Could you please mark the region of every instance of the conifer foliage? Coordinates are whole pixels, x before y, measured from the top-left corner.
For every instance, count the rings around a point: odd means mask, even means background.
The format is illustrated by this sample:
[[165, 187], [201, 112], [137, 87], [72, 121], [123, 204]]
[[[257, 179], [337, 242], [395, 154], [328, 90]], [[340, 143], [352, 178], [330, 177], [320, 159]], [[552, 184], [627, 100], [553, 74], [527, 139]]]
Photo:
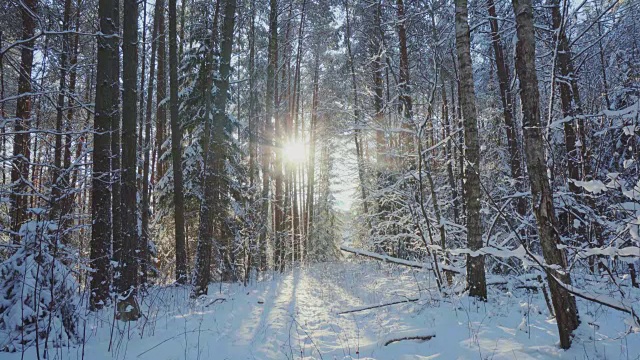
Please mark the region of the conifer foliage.
[[77, 293], [78, 285], [70, 268], [60, 260], [69, 256], [68, 250], [60, 242], [60, 232], [55, 222], [33, 220], [22, 225], [19, 232], [21, 243], [17, 251], [0, 265], [0, 326], [0, 332], [4, 335], [0, 345], [0, 350], [9, 352], [20, 351], [39, 342], [54, 346], [73, 345], [79, 341], [78, 324], [78, 298]]

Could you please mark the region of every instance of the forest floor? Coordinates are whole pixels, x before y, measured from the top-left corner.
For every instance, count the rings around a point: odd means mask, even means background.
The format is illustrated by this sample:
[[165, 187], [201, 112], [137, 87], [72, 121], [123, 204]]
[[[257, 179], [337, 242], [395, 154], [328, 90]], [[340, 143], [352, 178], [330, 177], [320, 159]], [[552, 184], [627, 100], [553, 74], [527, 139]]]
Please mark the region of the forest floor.
[[[372, 262], [340, 262], [317, 264], [276, 275], [270, 280], [244, 286], [237, 284], [212, 284], [208, 295], [195, 302], [188, 299], [188, 289], [177, 287], [159, 287], [151, 289], [140, 301], [146, 317], [134, 323], [113, 322], [113, 314], [108, 310], [86, 318], [86, 346], [52, 349], [49, 358], [73, 359], [86, 359], [407, 359], [640, 359], [640, 330], [628, 322], [628, 316], [579, 301], [582, 322], [571, 350], [563, 351], [558, 348], [556, 323], [549, 318], [543, 295], [526, 291], [516, 294], [491, 286], [488, 303], [478, 303], [464, 296], [441, 297], [427, 274]], [[421, 300], [344, 314], [337, 313], [375, 305], [417, 298]], [[428, 340], [404, 340], [384, 345], [391, 340], [414, 336], [432, 337]], [[20, 359], [22, 354], [0, 353], [1, 360]], [[24, 354], [24, 359], [36, 359], [36, 348]]]

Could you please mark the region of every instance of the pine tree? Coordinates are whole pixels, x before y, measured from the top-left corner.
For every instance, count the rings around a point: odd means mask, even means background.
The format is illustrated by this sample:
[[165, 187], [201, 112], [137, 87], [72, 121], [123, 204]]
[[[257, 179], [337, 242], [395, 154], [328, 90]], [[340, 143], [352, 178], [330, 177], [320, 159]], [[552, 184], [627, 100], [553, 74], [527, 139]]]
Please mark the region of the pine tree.
[[113, 62], [118, 62], [118, 42], [115, 36], [118, 32], [112, 17], [117, 7], [115, 0], [100, 0], [98, 8], [101, 34], [98, 38], [98, 44], [95, 104], [92, 194], [92, 216], [93, 222], [91, 240], [91, 252], [90, 256], [92, 269], [91, 284], [91, 308], [100, 309], [106, 305], [109, 300], [110, 274], [111, 222], [111, 193], [110, 188], [111, 176], [110, 167], [111, 151], [110, 132], [113, 120], [118, 111], [118, 98], [113, 96], [119, 86], [117, 73], [113, 72]]
[[[207, 145], [212, 149], [205, 155], [212, 160], [204, 166], [213, 165], [213, 170], [218, 171], [218, 177], [223, 176], [225, 160], [225, 125], [227, 121], [226, 107], [229, 88], [229, 80], [231, 69], [231, 53], [233, 42], [233, 33], [235, 22], [236, 0], [226, 0], [223, 13], [224, 17], [221, 34], [219, 79], [215, 83], [217, 90], [213, 105], [213, 115], [211, 119], [204, 119], [212, 122], [211, 133], [212, 143]], [[209, 282], [211, 278], [210, 268], [213, 237], [208, 228], [203, 227], [203, 222], [210, 221], [208, 212], [215, 209], [224, 210], [218, 205], [208, 201], [215, 200], [220, 201], [222, 196], [220, 179], [217, 179], [218, 183], [216, 197], [207, 197], [206, 191], [200, 214], [201, 229], [199, 234], [197, 254], [194, 275], [192, 297], [197, 297], [207, 293]], [[208, 191], [216, 191], [215, 187]], [[216, 151], [212, 151], [215, 147]], [[204, 171], [212, 171], [208, 169]]]
[[171, 155], [173, 168], [174, 186], [174, 211], [175, 231], [176, 281], [181, 284], [185, 284], [187, 280], [186, 260], [185, 216], [183, 180], [182, 161], [182, 131], [179, 120], [178, 80], [178, 56], [177, 33], [177, 7], [176, 0], [169, 0], [169, 57], [170, 79], [170, 97]]
[[76, 291], [78, 287], [72, 272], [59, 258], [64, 248], [61, 242], [61, 233], [56, 222], [33, 220], [22, 225], [19, 234], [21, 241], [20, 247], [12, 256], [0, 264], [0, 326], [0, 330], [4, 335], [0, 342], [0, 351], [14, 352], [23, 350], [38, 343], [50, 344], [55, 347], [65, 345], [70, 342], [75, 343], [79, 340], [77, 307], [78, 303]]
[[114, 282], [118, 293], [117, 316], [120, 320], [127, 321], [137, 320], [141, 316], [139, 306], [136, 299], [136, 291], [138, 283], [138, 259], [137, 250], [139, 246], [138, 230], [136, 165], [137, 161], [137, 99], [137, 80], [138, 58], [137, 50], [138, 32], [138, 5], [137, 0], [124, 0], [123, 53], [123, 89], [122, 144], [121, 207], [122, 212], [113, 216], [121, 216], [121, 248], [117, 248], [114, 243], [114, 251], [117, 261], [117, 269], [114, 275]]

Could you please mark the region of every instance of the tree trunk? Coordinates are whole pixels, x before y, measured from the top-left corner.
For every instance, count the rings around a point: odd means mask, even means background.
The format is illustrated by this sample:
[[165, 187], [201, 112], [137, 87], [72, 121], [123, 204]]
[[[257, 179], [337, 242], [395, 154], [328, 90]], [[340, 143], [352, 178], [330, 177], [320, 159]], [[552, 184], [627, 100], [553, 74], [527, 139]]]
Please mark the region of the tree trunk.
[[281, 62], [281, 77], [282, 91], [279, 98], [282, 102], [277, 105], [282, 119], [280, 130], [280, 146], [278, 146], [279, 155], [283, 190], [280, 203], [278, 207], [281, 211], [280, 216], [280, 231], [276, 234], [280, 234], [280, 240], [282, 247], [281, 257], [282, 261], [281, 271], [283, 272], [288, 260], [292, 260], [289, 256], [292, 251], [292, 238], [288, 237], [293, 227], [291, 223], [291, 168], [292, 164], [286, 159], [285, 148], [291, 140], [292, 119], [290, 107], [291, 101], [291, 68], [290, 64], [291, 48], [290, 44], [291, 22], [293, 5], [293, 1], [289, 0], [289, 10], [286, 23]]
[[[483, 246], [482, 235], [482, 225], [480, 213], [481, 207], [480, 201], [481, 197], [480, 177], [479, 173], [480, 161], [477, 118], [472, 62], [470, 52], [470, 32], [468, 22], [467, 0], [455, 0], [456, 48], [459, 67], [460, 88], [460, 105], [463, 117], [465, 150], [465, 173], [464, 192], [466, 197], [467, 225], [467, 247], [473, 251], [479, 250]], [[467, 255], [467, 277], [470, 295], [482, 300], [487, 300], [487, 295], [484, 262], [484, 255], [473, 256]]]
[[[75, 165], [72, 170], [71, 162], [72, 152], [71, 145], [73, 140], [71, 132], [73, 128], [74, 120], [74, 111], [73, 107], [75, 103], [74, 98], [76, 89], [77, 77], [77, 72], [76, 68], [78, 57], [79, 35], [77, 32], [73, 37], [73, 41], [71, 45], [71, 57], [69, 63], [69, 69], [70, 73], [69, 78], [68, 92], [70, 95], [67, 100], [67, 114], [64, 156], [63, 165], [65, 171], [63, 175], [63, 183], [68, 184], [69, 191], [63, 200], [61, 218], [67, 218], [73, 211], [73, 204], [75, 200], [75, 193], [71, 189], [75, 187], [77, 174], [78, 172]], [[78, 31], [80, 18], [80, 0], [76, 4], [74, 18], [74, 30]], [[69, 242], [69, 233], [63, 233], [65, 243]], [[68, 222], [71, 223], [73, 219], [69, 219]]]
[[320, 53], [319, 49], [316, 48], [313, 81], [312, 109], [310, 126], [309, 153], [310, 153], [308, 161], [308, 185], [306, 205], [307, 207], [305, 211], [307, 222], [307, 235], [305, 239], [304, 250], [304, 258], [307, 258], [309, 249], [314, 238], [314, 230], [313, 223], [314, 215], [315, 169], [316, 137], [318, 118], [319, 92], [319, 59]]
[[398, 85], [400, 105], [399, 109], [402, 116], [402, 127], [403, 131], [400, 137], [401, 146], [405, 154], [413, 154], [411, 141], [413, 140], [408, 131], [412, 128], [413, 114], [413, 103], [411, 95], [410, 82], [406, 28], [405, 24], [406, 20], [404, 0], [396, 0], [397, 12], [397, 27], [399, 42], [400, 59], [399, 66], [399, 81]]
[[185, 284], [187, 280], [186, 257], [184, 206], [183, 174], [182, 163], [182, 130], [179, 117], [178, 86], [178, 69], [177, 22], [177, 0], [169, 0], [169, 51], [170, 85], [171, 139], [171, 150], [174, 180], [174, 219], [175, 227], [176, 281], [180, 284]]
[[[492, 42], [495, 58], [500, 93], [503, 110], [503, 114], [508, 145], [511, 176], [516, 182], [516, 190], [521, 191], [522, 187], [523, 175], [520, 150], [518, 146], [516, 126], [513, 116], [513, 103], [510, 88], [511, 79], [509, 69], [504, 57], [504, 52], [499, 31], [496, 10], [493, 0], [487, 0], [487, 6], [491, 31]], [[524, 216], [526, 212], [526, 202], [525, 198], [520, 196], [517, 201], [516, 210], [520, 216]]]
[[167, 96], [166, 85], [167, 85], [166, 72], [166, 40], [165, 17], [165, 7], [159, 7], [158, 19], [157, 58], [157, 79], [156, 102], [156, 136], [155, 140], [156, 162], [155, 184], [159, 183], [161, 179], [165, 174], [166, 170], [166, 164], [159, 160], [163, 153], [162, 146], [166, 138], [167, 112], [167, 103], [165, 100]]
[[[115, 0], [115, 5], [113, 11], [112, 18], [116, 28], [117, 37], [115, 60], [111, 63], [115, 81], [114, 85], [112, 88], [115, 105], [113, 110], [114, 112], [111, 118], [111, 175], [112, 197], [111, 204], [112, 232], [112, 260], [117, 261], [122, 256], [119, 252], [123, 249], [122, 240], [122, 236], [121, 195], [121, 143], [121, 123], [120, 100], [121, 95], [120, 80], [120, 8], [120, 4], [121, 0]], [[120, 270], [114, 269], [114, 275]]]
[[451, 195], [453, 206], [454, 223], [459, 223], [459, 197], [454, 174], [453, 165], [455, 162], [455, 155], [452, 148], [451, 129], [451, 121], [449, 117], [449, 108], [444, 80], [442, 82], [441, 96], [442, 100], [442, 117], [444, 121], [444, 130], [446, 139], [446, 145], [445, 147], [447, 163], [447, 177], [449, 185], [451, 189]]
[[117, 308], [117, 317], [123, 321], [130, 321], [137, 320], [140, 316], [140, 310], [135, 296], [138, 283], [138, 264], [136, 251], [139, 245], [138, 232], [136, 167], [137, 163], [137, 108], [138, 28], [138, 5], [137, 0], [124, 0], [123, 49], [123, 98], [122, 131], [121, 213], [116, 215], [121, 215], [122, 248], [119, 252], [118, 263], [119, 276], [114, 276], [119, 294]]
[[256, 78], [255, 63], [256, 59], [255, 42], [255, 21], [256, 15], [255, 0], [252, 0], [251, 5], [251, 17], [249, 25], [249, 63], [248, 67], [249, 79], [249, 97], [248, 120], [249, 142], [249, 187], [254, 188], [257, 176], [257, 130], [257, 108]]
[[[141, 52], [140, 56], [141, 62], [140, 85], [138, 93], [139, 99], [139, 105], [137, 108], [139, 112], [138, 118], [139, 124], [137, 128], [138, 134], [137, 133], [138, 149], [137, 158], [141, 160], [144, 158], [143, 151], [144, 153], [143, 146], [144, 137], [145, 101], [144, 103], [145, 93], [146, 69], [147, 68], [146, 61], [147, 21], [147, 4], [146, 0], [143, 4], [142, 25], [143, 23], [142, 36], [140, 40]], [[144, 166], [141, 163], [137, 165], [137, 172], [138, 188], [142, 188], [143, 171]]]
[[270, 0], [269, 29], [270, 34], [268, 48], [268, 58], [266, 88], [265, 113], [265, 119], [263, 133], [265, 145], [262, 151], [262, 169], [263, 173], [262, 204], [262, 214], [263, 228], [260, 235], [260, 267], [262, 271], [267, 270], [267, 235], [269, 220], [269, 208], [270, 178], [272, 174], [270, 168], [272, 160], [272, 153], [274, 149], [274, 136], [272, 124], [275, 86], [275, 74], [277, 63], [277, 0]]
[[117, 116], [118, 98], [114, 96], [117, 92], [118, 84], [117, 73], [114, 72], [114, 62], [118, 61], [118, 42], [117, 38], [118, 30], [115, 23], [112, 19], [118, 7], [115, 0], [100, 0], [98, 5], [99, 29], [101, 34], [98, 38], [95, 103], [92, 190], [91, 199], [93, 221], [90, 248], [90, 254], [92, 273], [90, 284], [90, 306], [93, 311], [103, 308], [109, 300], [110, 277], [111, 219], [111, 195], [110, 184], [111, 180], [110, 165], [111, 152], [110, 141], [110, 132], [112, 125], [113, 117]]
[[[278, 69], [277, 12], [270, 19], [271, 23], [270, 27], [271, 37], [269, 44], [274, 46], [273, 51], [273, 55], [270, 59], [270, 65], [273, 69], [273, 76], [272, 81], [274, 104], [274, 113], [275, 133], [274, 140], [275, 158], [273, 170], [273, 174], [275, 179], [275, 200], [273, 204], [274, 222], [274, 263], [276, 270], [280, 271], [284, 271], [283, 261], [284, 255], [283, 251], [282, 230], [284, 229], [283, 198], [283, 188], [282, 169], [283, 163], [282, 154], [282, 121], [279, 117], [279, 104]], [[270, 5], [274, 8], [270, 11], [277, 11], [277, 1], [273, 0]], [[270, 81], [269, 68], [266, 81]]]
[[18, 96], [16, 107], [15, 135], [13, 142], [13, 162], [11, 168], [11, 176], [12, 190], [10, 195], [11, 211], [11, 229], [13, 234], [12, 239], [15, 244], [20, 244], [20, 238], [18, 233], [22, 224], [28, 220], [27, 208], [28, 204], [27, 194], [28, 190], [30, 147], [30, 132], [32, 100], [30, 94], [32, 90], [31, 79], [33, 64], [35, 39], [33, 39], [35, 27], [37, 0], [25, 0], [21, 8], [22, 28], [22, 38], [25, 42], [20, 48], [21, 58], [18, 83]]
[[[215, 215], [220, 209], [219, 191], [217, 177], [222, 176], [218, 171], [217, 164], [217, 157], [222, 156], [216, 144], [212, 144], [213, 128], [217, 128], [214, 119], [215, 114], [213, 108], [212, 91], [214, 84], [214, 73], [216, 69], [214, 65], [214, 55], [217, 45], [218, 20], [220, 5], [220, 1], [216, 1], [210, 40], [208, 39], [207, 49], [201, 69], [200, 77], [204, 79], [204, 85], [202, 89], [202, 96], [205, 102], [204, 120], [204, 131], [200, 141], [203, 153], [204, 193], [200, 204], [199, 215], [198, 240], [197, 245], [192, 297], [196, 298], [207, 293], [208, 285], [211, 279], [211, 255], [214, 238], [214, 223], [217, 219]], [[220, 236], [218, 236], [217, 255], [220, 248]], [[205, 17], [207, 21], [204, 25], [208, 27], [208, 13]], [[221, 234], [220, 230], [217, 235]]]
[[[297, 51], [295, 61], [295, 67], [293, 85], [293, 90], [291, 96], [291, 105], [290, 103], [292, 124], [293, 128], [291, 129], [294, 142], [298, 142], [299, 112], [299, 103], [301, 90], [300, 86], [301, 64], [305, 16], [306, 0], [303, 0], [301, 11], [301, 17], [298, 32], [298, 40]], [[292, 210], [293, 254], [293, 261], [298, 262], [302, 260], [302, 231], [300, 211], [298, 195], [298, 188], [302, 193], [302, 186], [298, 186], [297, 176], [299, 168], [299, 164], [294, 164], [290, 176], [293, 190], [292, 199]]]
[[[221, 44], [220, 49], [220, 77], [216, 84], [218, 91], [215, 96], [212, 132], [213, 140], [216, 150], [223, 149], [225, 140], [224, 131], [227, 120], [226, 105], [229, 87], [229, 79], [231, 67], [231, 56], [233, 41], [233, 33], [235, 21], [236, 0], [227, 0], [224, 9], [224, 20], [222, 28]], [[203, 238], [202, 236], [207, 234], [199, 233], [198, 249], [196, 267], [194, 274], [194, 288], [192, 293], [192, 297], [196, 297], [207, 293], [207, 289], [210, 278], [210, 266], [211, 246], [212, 238]], [[219, 162], [224, 162], [225, 153], [213, 152], [211, 150], [207, 156], [216, 158], [214, 164], [219, 166]], [[215, 204], [204, 204], [201, 208], [201, 222], [203, 217], [202, 208], [207, 209], [214, 210]], [[218, 185], [217, 200], [220, 201], [221, 196]], [[221, 171], [224, 169], [216, 167], [216, 170]], [[222, 176], [222, 173], [218, 173], [217, 176]], [[205, 201], [208, 199], [205, 194]], [[209, 258], [208, 262], [205, 260]]]
[[[360, 191], [362, 199], [363, 212], [366, 217], [369, 213], [367, 199], [363, 151], [362, 146], [363, 140], [361, 135], [360, 122], [360, 118], [356, 77], [355, 72], [353, 55], [351, 49], [351, 30], [348, 0], [345, 0], [346, 32], [346, 42], [348, 54], [348, 60], [352, 85], [354, 117], [354, 139], [356, 150], [356, 154], [358, 171], [358, 175], [360, 183]], [[399, 6], [401, 6], [402, 0], [398, 0]]]
[[164, 0], [158, 0], [155, 4], [152, 36], [151, 51], [151, 56], [149, 66], [149, 79], [147, 91], [146, 116], [144, 126], [143, 163], [141, 225], [141, 246], [140, 261], [141, 267], [140, 271], [141, 277], [141, 284], [147, 284], [148, 266], [150, 262], [149, 246], [150, 236], [149, 232], [150, 204], [150, 193], [149, 189], [150, 175], [151, 135], [151, 125], [153, 109], [152, 110], [156, 53], [158, 41], [158, 31], [160, 15], [164, 7]]
[[561, 242], [560, 237], [557, 231], [557, 223], [553, 201], [553, 196], [546, 171], [543, 140], [540, 128], [540, 119], [538, 82], [535, 64], [535, 43], [533, 19], [533, 9], [530, 0], [513, 0], [513, 5], [516, 18], [516, 28], [518, 39], [516, 47], [516, 69], [520, 82], [520, 93], [522, 105], [525, 154], [531, 189], [533, 210], [537, 220], [539, 236], [543, 254], [547, 266], [558, 266], [561, 271], [546, 267], [547, 276], [560, 337], [561, 348], [570, 348], [572, 331], [576, 329], [579, 323], [575, 298], [565, 289], [557, 283], [555, 279], [571, 285], [571, 278], [567, 272], [567, 263], [566, 256], [563, 250], [557, 249]]
[[[563, 123], [566, 154], [567, 158], [568, 180], [568, 184], [569, 188], [572, 193], [579, 193], [581, 189], [570, 180], [581, 180], [580, 173], [580, 154], [579, 149], [576, 145], [577, 138], [575, 124], [576, 123], [575, 116], [580, 115], [579, 100], [579, 95], [573, 91], [578, 89], [572, 86], [575, 80], [575, 75], [571, 58], [571, 51], [562, 20], [562, 16], [560, 12], [560, 2], [557, 0], [550, 0], [550, 3], [556, 55], [557, 74], [554, 78], [556, 83], [559, 87], [562, 111], [563, 117], [570, 120]], [[571, 217], [569, 217], [567, 227], [573, 227]]]
[[376, 1], [374, 18], [375, 24], [373, 29], [371, 54], [373, 59], [372, 62], [372, 68], [374, 89], [373, 96], [373, 102], [375, 114], [376, 140], [376, 164], [378, 176], [381, 176], [381, 173], [386, 170], [386, 145], [384, 129], [384, 93], [383, 71], [384, 67], [382, 59], [384, 49], [382, 39], [383, 33], [381, 29], [381, 5], [379, 1]]
[[[66, 219], [63, 218], [62, 209], [64, 202], [62, 197], [64, 192], [68, 189], [69, 184], [64, 182], [67, 178], [62, 175], [68, 171], [68, 169], [63, 169], [63, 131], [65, 125], [64, 118], [65, 93], [67, 86], [67, 61], [70, 50], [69, 37], [69, 34], [62, 35], [62, 50], [60, 54], [60, 61], [59, 65], [60, 69], [59, 88], [59, 92], [56, 107], [56, 129], [54, 151], [54, 164], [52, 172], [51, 207], [50, 218], [54, 221], [58, 221], [58, 227], [62, 233], [64, 231]], [[71, 6], [71, 0], [65, 0], [64, 5], [63, 24], [62, 22], [63, 32], [67, 32], [70, 26]]]

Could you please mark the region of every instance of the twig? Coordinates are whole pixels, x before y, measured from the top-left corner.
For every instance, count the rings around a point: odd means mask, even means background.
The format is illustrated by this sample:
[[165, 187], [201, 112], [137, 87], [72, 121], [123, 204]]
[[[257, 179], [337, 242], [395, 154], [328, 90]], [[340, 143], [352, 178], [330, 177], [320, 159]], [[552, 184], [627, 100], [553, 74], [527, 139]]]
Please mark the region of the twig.
[[217, 298], [215, 299], [206, 305], [205, 306], [205, 307], [209, 307], [210, 305], [214, 304], [219, 301], [221, 302], [225, 302], [227, 300], [224, 298]]
[[420, 299], [417, 298], [413, 299], [408, 299], [400, 301], [371, 306], [360, 308], [345, 311], [339, 312], [336, 314], [339, 315], [351, 313], [369, 310], [371, 309], [384, 307], [392, 305], [400, 304], [404, 303], [415, 302], [419, 300]]
[[408, 340], [420, 340], [427, 341], [437, 336], [434, 333], [433, 335], [415, 336], [408, 336], [400, 338], [395, 339], [391, 339], [385, 342], [384, 346], [387, 346], [392, 343], [397, 342]]

